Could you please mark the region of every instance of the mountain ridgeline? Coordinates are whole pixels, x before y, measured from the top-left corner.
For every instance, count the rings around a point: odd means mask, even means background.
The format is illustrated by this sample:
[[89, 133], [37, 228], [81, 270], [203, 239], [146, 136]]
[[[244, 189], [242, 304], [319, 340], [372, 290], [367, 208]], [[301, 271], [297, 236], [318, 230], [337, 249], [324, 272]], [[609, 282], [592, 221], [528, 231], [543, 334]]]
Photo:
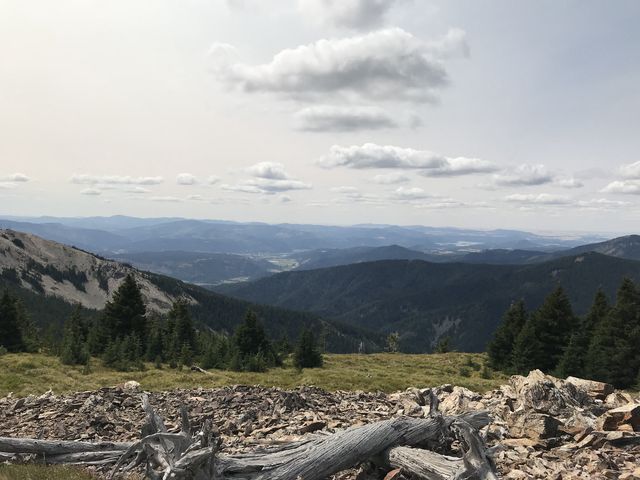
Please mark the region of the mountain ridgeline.
[[440, 338], [451, 337], [454, 348], [466, 351], [480, 351], [484, 349], [504, 312], [514, 300], [523, 299], [528, 306], [538, 306], [556, 286], [563, 285], [578, 315], [586, 312], [598, 287], [612, 297], [624, 277], [640, 281], [640, 262], [594, 253], [587, 253], [529, 265], [503, 265], [448, 263], [434, 263], [418, 260], [390, 260], [355, 264], [315, 270], [287, 272], [246, 284], [224, 287], [226, 293], [249, 301], [310, 312], [382, 334], [399, 332], [401, 351], [420, 352], [432, 350]]
[[356, 328], [327, 321], [312, 313], [306, 312], [297, 312], [272, 306], [258, 305], [232, 298], [168, 277], [138, 270], [128, 265], [108, 260], [78, 249], [40, 238], [34, 235], [8, 230], [0, 230], [0, 290], [6, 289], [21, 300], [30, 316], [43, 331], [50, 330], [52, 336], [60, 332], [62, 324], [72, 313], [76, 304], [83, 305], [87, 317], [95, 317], [127, 275], [131, 275], [140, 287], [147, 308], [150, 312], [167, 313], [176, 299], [183, 299], [187, 302], [190, 314], [198, 326], [230, 335], [242, 321], [248, 309], [254, 310], [264, 325], [269, 336], [275, 339], [285, 337], [296, 339], [306, 326], [321, 334], [328, 350], [338, 352], [352, 352], [364, 345], [371, 349], [378, 349], [381, 342], [375, 335], [360, 331]]

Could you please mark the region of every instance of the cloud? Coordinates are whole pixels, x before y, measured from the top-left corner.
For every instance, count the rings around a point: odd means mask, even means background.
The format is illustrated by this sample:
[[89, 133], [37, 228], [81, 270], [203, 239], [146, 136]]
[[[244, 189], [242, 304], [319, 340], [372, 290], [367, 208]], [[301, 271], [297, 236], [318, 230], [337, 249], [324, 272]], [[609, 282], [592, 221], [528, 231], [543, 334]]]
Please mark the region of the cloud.
[[554, 175], [547, 171], [545, 166], [540, 164], [536, 165], [523, 164], [511, 170], [501, 174], [494, 175], [493, 180], [495, 185], [502, 186], [535, 186], [550, 183], [554, 180]]
[[156, 202], [177, 203], [184, 201], [180, 198], [172, 196], [153, 196], [155, 197], [150, 197], [149, 200]]
[[628, 179], [640, 179], [640, 161], [634, 163], [623, 165], [618, 169], [623, 178]]
[[623, 201], [615, 201], [603, 198], [596, 199], [586, 200], [576, 202], [578, 206], [586, 209], [595, 210], [607, 210], [618, 207], [626, 207], [632, 205], [632, 203]]
[[490, 162], [478, 159], [461, 157], [451, 158], [429, 151], [387, 145], [383, 146], [371, 143], [360, 146], [350, 146], [346, 147], [335, 145], [331, 147], [329, 153], [318, 161], [318, 165], [324, 168], [330, 168], [343, 167], [357, 169], [384, 169], [388, 168], [401, 169], [410, 169], [419, 170], [420, 175], [431, 176], [452, 176], [476, 173], [488, 173], [496, 170], [495, 166]]
[[158, 176], [156, 177], [142, 177], [120, 176], [112, 176], [106, 175], [101, 176], [97, 175], [79, 174], [75, 174], [70, 178], [71, 183], [77, 184], [94, 185], [157, 185], [163, 183], [163, 178]]
[[538, 194], [515, 194], [505, 197], [506, 202], [535, 205], [567, 205], [572, 203], [570, 198], [564, 195], [559, 195], [544, 193]]
[[206, 199], [201, 195], [197, 194], [187, 195], [187, 200], [194, 201], [203, 201]]
[[392, 193], [392, 197], [396, 199], [405, 200], [414, 200], [419, 199], [434, 198], [435, 196], [426, 192], [421, 188], [417, 187], [409, 188], [399, 187]]
[[324, 105], [305, 108], [297, 112], [294, 116], [295, 128], [299, 130], [315, 132], [372, 130], [398, 127], [398, 125], [386, 111], [377, 107], [370, 107], [344, 106], [346, 107]]
[[86, 188], [80, 191], [80, 193], [83, 195], [94, 196], [98, 196], [102, 194], [102, 191], [98, 189], [94, 188]]
[[585, 185], [582, 182], [577, 179], [573, 177], [569, 177], [571, 178], [562, 178], [556, 179], [555, 184], [556, 185], [563, 188], [572, 189], [577, 188], [581, 188]]
[[20, 173], [13, 173], [15, 174], [11, 174], [0, 177], [0, 182], [7, 183], [25, 183], [30, 181], [31, 179], [27, 175]]
[[383, 185], [392, 185], [409, 182], [410, 178], [404, 174], [399, 172], [393, 172], [395, 173], [383, 174], [379, 174], [374, 176], [371, 180], [372, 182]]
[[290, 196], [286, 195], [279, 195], [278, 197], [278, 201], [281, 203], [288, 203], [292, 201], [292, 199]]
[[152, 191], [150, 189], [139, 186], [134, 186], [130, 187], [127, 187], [122, 190], [127, 193], [140, 194], [144, 194], [149, 193]]
[[335, 187], [331, 188], [331, 191], [337, 193], [346, 194], [357, 193], [358, 191], [359, 190], [355, 187], [351, 186], [338, 186], [340, 187]]
[[365, 29], [377, 26], [383, 23], [385, 17], [389, 10], [394, 6], [405, 2], [405, 0], [299, 0], [298, 5], [300, 12], [304, 15], [314, 20], [318, 20], [322, 23], [342, 27], [358, 29]]
[[244, 172], [254, 177], [254, 178], [243, 180], [234, 185], [226, 184], [221, 185], [222, 190], [256, 194], [272, 194], [289, 191], [311, 189], [312, 185], [293, 178], [290, 174], [285, 171], [284, 165], [276, 162], [270, 162], [266, 161], [255, 164], [243, 170]]
[[443, 166], [436, 168], [417, 172], [421, 175], [426, 176], [455, 176], [482, 173], [489, 173], [494, 172], [499, 169], [491, 162], [475, 158], [455, 157], [457, 158], [447, 158], [447, 162]]
[[610, 183], [601, 190], [602, 193], [629, 194], [640, 195], [640, 181], [626, 180], [621, 181], [614, 181]]
[[198, 182], [195, 176], [189, 173], [182, 173], [177, 175], [176, 179], [176, 183], [179, 185], [194, 185]]
[[210, 175], [212, 176], [207, 177], [206, 182], [209, 185], [213, 185], [219, 182], [220, 181], [220, 177], [214, 175]]
[[[442, 42], [454, 43], [452, 36], [448, 35], [440, 42], [426, 43], [400, 28], [391, 28], [353, 37], [340, 39], [326, 39], [277, 53], [269, 63], [255, 65], [234, 62], [235, 50], [229, 44], [214, 44], [209, 51], [214, 63], [213, 72], [227, 85], [249, 92], [268, 92], [281, 94], [294, 98], [326, 98], [327, 94], [338, 94], [353, 98], [365, 99], [419, 102], [436, 101], [438, 91], [449, 84], [448, 74], [442, 62], [443, 52]], [[464, 43], [464, 34], [457, 33], [455, 42]], [[446, 48], [450, 52], [454, 45], [450, 45]]]
[[280, 163], [264, 161], [266, 162], [261, 162], [245, 169], [245, 172], [255, 177], [266, 179], [285, 180], [290, 178], [289, 174], [284, 170], [284, 166]]

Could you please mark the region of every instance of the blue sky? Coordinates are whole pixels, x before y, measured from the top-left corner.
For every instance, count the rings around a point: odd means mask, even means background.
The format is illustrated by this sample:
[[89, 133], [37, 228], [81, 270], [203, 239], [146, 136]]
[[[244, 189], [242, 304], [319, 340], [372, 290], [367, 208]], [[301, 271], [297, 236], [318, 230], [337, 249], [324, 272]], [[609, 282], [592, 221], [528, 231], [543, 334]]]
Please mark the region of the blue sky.
[[288, 0], [187, 0], [85, 1], [7, 0], [0, 4], [0, 183], [1, 215], [102, 215], [179, 216], [277, 222], [428, 224], [483, 228], [506, 227], [536, 230], [631, 231], [640, 219], [640, 166], [638, 124], [640, 109], [640, 3], [633, 1], [550, 1]]

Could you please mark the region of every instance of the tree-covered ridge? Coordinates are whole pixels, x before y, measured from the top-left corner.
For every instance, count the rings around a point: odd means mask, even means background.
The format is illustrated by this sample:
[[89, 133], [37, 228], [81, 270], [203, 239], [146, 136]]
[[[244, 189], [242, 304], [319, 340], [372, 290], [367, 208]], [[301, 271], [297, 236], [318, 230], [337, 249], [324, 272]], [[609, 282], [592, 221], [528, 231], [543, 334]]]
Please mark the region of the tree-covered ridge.
[[532, 312], [527, 312], [522, 301], [513, 304], [508, 310], [488, 347], [488, 353], [493, 367], [503, 371], [523, 374], [535, 368], [562, 376], [577, 376], [610, 383], [619, 388], [627, 388], [640, 383], [640, 291], [635, 283], [628, 278], [623, 280], [617, 291], [615, 304], [611, 306], [603, 290], [598, 290], [588, 313], [582, 319], [575, 316], [570, 302], [564, 290], [560, 286], [550, 294], [539, 308]]

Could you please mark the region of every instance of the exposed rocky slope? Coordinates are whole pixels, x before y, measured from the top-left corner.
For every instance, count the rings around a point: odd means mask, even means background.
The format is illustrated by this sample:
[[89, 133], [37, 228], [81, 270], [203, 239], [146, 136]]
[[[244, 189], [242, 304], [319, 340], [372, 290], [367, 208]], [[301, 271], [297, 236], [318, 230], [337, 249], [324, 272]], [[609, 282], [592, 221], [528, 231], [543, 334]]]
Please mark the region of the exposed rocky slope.
[[[209, 390], [180, 390], [150, 394], [151, 403], [166, 421], [170, 430], [179, 428], [179, 406], [185, 403], [196, 428], [206, 419], [211, 419], [224, 441], [222, 451], [237, 452], [256, 445], [292, 440], [301, 435], [318, 431], [330, 431], [402, 415], [421, 417], [429, 414], [428, 396], [432, 391], [440, 401], [440, 411], [448, 415], [477, 410], [488, 410], [495, 420], [483, 433], [494, 448], [494, 459], [505, 478], [573, 479], [586, 478], [640, 479], [640, 405], [624, 392], [616, 392], [608, 385], [574, 379], [560, 380], [535, 371], [527, 377], [513, 376], [508, 385], [482, 395], [460, 387], [446, 385], [430, 389], [411, 389], [393, 394], [354, 392], [327, 392], [310, 386], [288, 391], [272, 388], [241, 386]], [[137, 384], [60, 396], [50, 393], [37, 397], [0, 399], [0, 436], [121, 441], [137, 439], [144, 420]], [[345, 472], [339, 479], [377, 479], [365, 464], [359, 472]]]

